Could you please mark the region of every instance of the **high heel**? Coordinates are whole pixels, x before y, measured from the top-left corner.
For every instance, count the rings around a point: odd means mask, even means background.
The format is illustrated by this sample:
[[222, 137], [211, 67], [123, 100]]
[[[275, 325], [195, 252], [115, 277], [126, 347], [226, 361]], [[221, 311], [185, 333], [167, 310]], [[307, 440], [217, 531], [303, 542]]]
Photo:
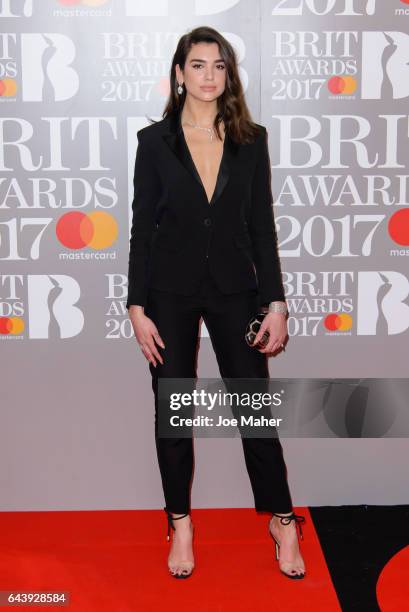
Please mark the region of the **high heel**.
[[[188, 565], [188, 567], [183, 567], [182, 573], [186, 571], [190, 573], [183, 573], [179, 574], [170, 572], [172, 576], [179, 579], [183, 579], [187, 578], [191, 576], [194, 568], [194, 564], [190, 561], [181, 561], [178, 565]], [[166, 538], [169, 543], [170, 539], [170, 529], [176, 530], [173, 521], [179, 519], [184, 518], [190, 514], [187, 513], [177, 517], [172, 516], [171, 512], [164, 506], [164, 511], [166, 512], [168, 521], [168, 529]], [[194, 528], [192, 524], [192, 531]]]
[[[305, 517], [301, 515], [296, 515], [294, 512], [290, 515], [284, 515], [278, 514], [273, 512], [272, 514], [280, 518], [280, 522], [284, 525], [289, 525], [293, 519], [296, 526], [298, 526], [300, 534], [300, 539], [303, 539], [301, 524], [305, 524]], [[292, 579], [301, 579], [305, 577], [306, 572], [299, 574], [290, 574], [286, 572], [280, 568], [281, 573], [288, 577]], [[272, 533], [269, 524], [269, 532], [275, 543], [276, 560], [279, 561], [279, 551], [280, 543], [276, 539]]]

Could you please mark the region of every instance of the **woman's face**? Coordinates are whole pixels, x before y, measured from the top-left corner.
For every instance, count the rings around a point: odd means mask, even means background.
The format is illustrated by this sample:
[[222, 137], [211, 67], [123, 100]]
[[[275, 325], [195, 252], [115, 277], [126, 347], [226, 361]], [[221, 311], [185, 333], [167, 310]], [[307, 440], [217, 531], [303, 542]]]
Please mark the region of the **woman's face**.
[[204, 101], [212, 101], [219, 97], [224, 91], [226, 78], [226, 69], [225, 64], [220, 55], [219, 48], [217, 43], [205, 43], [201, 42], [193, 45], [188, 53], [183, 73], [177, 63], [176, 68], [176, 74], [178, 83], [184, 83], [187, 93], [195, 98]]

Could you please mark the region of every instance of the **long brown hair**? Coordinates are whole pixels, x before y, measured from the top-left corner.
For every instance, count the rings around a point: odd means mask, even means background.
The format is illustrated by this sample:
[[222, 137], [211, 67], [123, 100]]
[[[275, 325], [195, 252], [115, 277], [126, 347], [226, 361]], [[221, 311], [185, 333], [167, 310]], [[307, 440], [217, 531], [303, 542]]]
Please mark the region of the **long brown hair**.
[[243, 144], [253, 142], [260, 130], [252, 120], [246, 103], [242, 86], [239, 76], [236, 54], [231, 44], [215, 29], [205, 26], [200, 26], [183, 35], [178, 42], [172, 61], [170, 72], [170, 93], [162, 117], [179, 112], [183, 107], [186, 96], [186, 90], [184, 86], [182, 95], [177, 93], [176, 64], [183, 70], [185, 65], [186, 59], [192, 45], [202, 42], [210, 43], [214, 42], [218, 44], [220, 56], [225, 61], [226, 73], [226, 83], [224, 92], [217, 100], [218, 111], [214, 121], [214, 128], [220, 140], [219, 123], [224, 120], [225, 130], [234, 141]]

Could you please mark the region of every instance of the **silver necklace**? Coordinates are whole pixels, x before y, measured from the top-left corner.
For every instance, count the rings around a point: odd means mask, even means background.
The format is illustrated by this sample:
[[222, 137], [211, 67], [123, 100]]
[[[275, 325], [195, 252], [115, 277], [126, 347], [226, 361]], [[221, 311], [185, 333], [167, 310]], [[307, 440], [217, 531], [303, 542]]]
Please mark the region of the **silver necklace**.
[[210, 135], [210, 140], [212, 143], [214, 136], [214, 128], [212, 127], [203, 127], [196, 124], [187, 120], [185, 120], [182, 125], [189, 125], [192, 127], [208, 132]]

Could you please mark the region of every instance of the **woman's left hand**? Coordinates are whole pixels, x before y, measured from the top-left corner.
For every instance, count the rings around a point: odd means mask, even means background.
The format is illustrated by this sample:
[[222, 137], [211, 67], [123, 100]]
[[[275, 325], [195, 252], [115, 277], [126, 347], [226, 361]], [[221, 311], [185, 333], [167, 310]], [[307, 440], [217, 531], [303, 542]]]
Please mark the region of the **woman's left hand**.
[[269, 335], [269, 339], [267, 345], [263, 348], [258, 348], [256, 349], [263, 353], [272, 353], [279, 348], [284, 342], [288, 334], [286, 316], [284, 313], [275, 313], [271, 312], [266, 315], [254, 340], [253, 345], [254, 347], [261, 339], [266, 331]]

